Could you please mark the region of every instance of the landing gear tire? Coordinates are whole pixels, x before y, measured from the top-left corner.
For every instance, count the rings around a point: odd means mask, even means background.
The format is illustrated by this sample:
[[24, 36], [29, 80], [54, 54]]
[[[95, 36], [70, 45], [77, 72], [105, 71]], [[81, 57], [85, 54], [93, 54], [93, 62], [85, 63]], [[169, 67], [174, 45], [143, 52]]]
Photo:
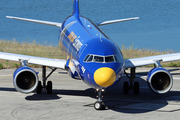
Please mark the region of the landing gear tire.
[[52, 81], [48, 81], [47, 84], [47, 85], [46, 89], [48, 94], [52, 94]]
[[137, 95], [139, 94], [139, 82], [135, 82], [134, 85], [134, 94]]
[[37, 94], [41, 94], [42, 89], [42, 85], [40, 80], [38, 83], [37, 89], [36, 87], [36, 92]]
[[97, 110], [105, 110], [106, 106], [104, 102], [102, 101], [97, 101], [96, 103], [95, 101], [94, 108]]
[[124, 82], [123, 87], [123, 92], [126, 96], [129, 92], [129, 86], [128, 82]]

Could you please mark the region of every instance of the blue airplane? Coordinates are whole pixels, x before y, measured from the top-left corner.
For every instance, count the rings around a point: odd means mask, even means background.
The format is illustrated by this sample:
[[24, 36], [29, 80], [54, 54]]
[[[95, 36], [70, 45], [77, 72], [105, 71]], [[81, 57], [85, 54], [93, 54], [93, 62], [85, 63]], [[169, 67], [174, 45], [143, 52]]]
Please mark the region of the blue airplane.
[[[171, 89], [173, 84], [173, 80], [172, 76], [169, 71], [163, 68], [162, 67], [160, 62], [167, 62], [171, 61], [180, 60], [180, 53], [153, 56], [149, 57], [138, 58], [128, 59], [124, 59], [120, 49], [117, 45], [104, 34], [98, 26], [99, 26], [138, 19], [138, 17], [129, 18], [125, 19], [111, 20], [98, 23], [94, 23], [90, 20], [82, 16], [79, 11], [79, 0], [73, 0], [73, 12], [70, 16], [65, 19], [63, 23], [52, 22], [46, 21], [23, 18], [16, 17], [10, 16], [5, 17], [9, 18], [26, 21], [48, 25], [55, 26], [60, 28], [59, 40], [62, 45], [63, 51], [65, 51], [67, 55], [67, 59], [65, 60], [36, 57], [32, 56], [0, 52], [0, 59], [12, 60], [13, 61], [18, 61], [21, 63], [21, 67], [17, 68], [14, 73], [13, 78], [13, 84], [17, 91], [24, 93], [29, 93], [35, 90], [39, 94], [42, 89], [46, 89], [48, 94], [52, 93], [52, 82], [47, 80], [50, 75], [57, 69], [66, 69], [71, 77], [74, 78], [78, 77], [82, 80], [88, 85], [93, 88], [97, 91], [98, 98], [93, 107], [97, 110], [102, 110], [106, 108], [106, 106], [102, 99], [102, 94], [107, 88], [111, 88], [119, 82], [124, 74], [128, 75], [129, 81], [123, 83], [123, 93], [128, 94], [129, 90], [133, 90], [135, 94], [139, 94], [139, 82], [134, 82], [135, 76], [135, 69], [136, 67], [154, 64], [155, 67], [151, 70], [149, 72], [147, 76], [147, 82], [150, 89], [154, 92], [158, 94], [162, 94], [166, 93]], [[37, 72], [28, 66], [28, 62], [30, 64], [37, 64], [42, 66], [42, 84], [38, 77]], [[53, 70], [47, 75], [46, 74], [46, 66]], [[125, 71], [130, 67], [130, 77]]]

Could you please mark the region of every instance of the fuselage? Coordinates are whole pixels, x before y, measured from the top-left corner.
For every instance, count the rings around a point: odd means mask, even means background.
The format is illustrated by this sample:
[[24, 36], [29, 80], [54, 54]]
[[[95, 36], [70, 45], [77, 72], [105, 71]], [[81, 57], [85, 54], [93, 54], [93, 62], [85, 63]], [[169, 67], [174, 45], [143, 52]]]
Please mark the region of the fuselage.
[[117, 45], [106, 36], [95, 24], [86, 18], [82, 16], [77, 16], [74, 14], [65, 19], [60, 29], [60, 33], [59, 40], [62, 45], [63, 50], [67, 53], [68, 56], [67, 61], [66, 67], [71, 73], [72, 77], [76, 76], [77, 75], [87, 84], [94, 88], [107, 88], [112, 86], [116, 84], [121, 78], [124, 70], [123, 65], [124, 67], [124, 60], [121, 52]]

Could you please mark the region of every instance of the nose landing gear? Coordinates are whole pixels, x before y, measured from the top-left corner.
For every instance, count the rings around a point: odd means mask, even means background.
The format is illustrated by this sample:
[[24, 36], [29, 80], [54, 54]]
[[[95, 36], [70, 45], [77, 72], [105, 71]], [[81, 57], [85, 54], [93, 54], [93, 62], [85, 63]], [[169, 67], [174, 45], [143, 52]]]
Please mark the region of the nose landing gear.
[[98, 100], [95, 102], [94, 107], [96, 110], [104, 110], [106, 108], [106, 104], [102, 101], [102, 96], [103, 98], [102, 93], [105, 92], [104, 89], [96, 89], [96, 91], [98, 94], [97, 98], [98, 96]]

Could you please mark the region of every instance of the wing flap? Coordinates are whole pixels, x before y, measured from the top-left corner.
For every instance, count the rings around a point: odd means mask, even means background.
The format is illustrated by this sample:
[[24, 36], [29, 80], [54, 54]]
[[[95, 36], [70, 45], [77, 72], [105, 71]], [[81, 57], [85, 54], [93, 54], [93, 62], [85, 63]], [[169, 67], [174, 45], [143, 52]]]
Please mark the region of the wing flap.
[[24, 18], [9, 16], [5, 16], [8, 18], [19, 20], [31, 22], [42, 24], [48, 25], [52, 26], [61, 27], [62, 23], [54, 22], [46, 21], [31, 19]]
[[41, 65], [46, 66], [58, 68], [65, 69], [66, 61], [66, 60], [55, 59], [47, 58], [39, 57], [24, 55], [10, 53], [0, 52], [0, 59], [2, 59], [14, 61], [26, 60], [28, 63], [33, 64]]
[[142, 66], [150, 65], [155, 64], [155, 61], [158, 61], [167, 62], [180, 60], [180, 53], [175, 53], [173, 54], [169, 54], [161, 55], [146, 57], [139, 58], [127, 59], [125, 61], [125, 68], [139, 67]]

